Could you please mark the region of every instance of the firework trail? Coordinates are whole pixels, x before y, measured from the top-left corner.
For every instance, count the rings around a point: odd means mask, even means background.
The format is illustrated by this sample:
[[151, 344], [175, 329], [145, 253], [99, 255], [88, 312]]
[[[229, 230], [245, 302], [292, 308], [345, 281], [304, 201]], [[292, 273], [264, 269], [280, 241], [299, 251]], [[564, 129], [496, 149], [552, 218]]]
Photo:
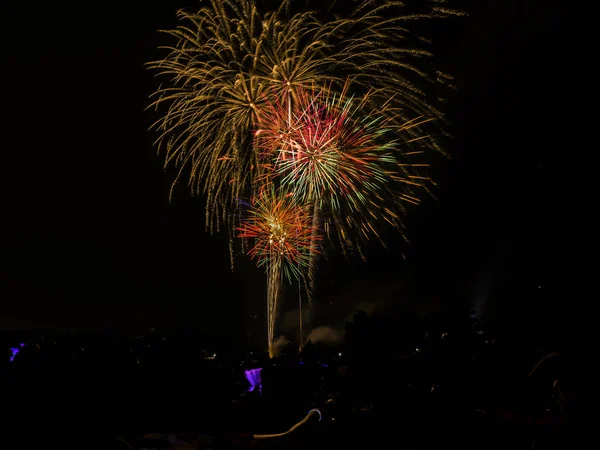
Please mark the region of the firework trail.
[[275, 329], [275, 323], [282, 282], [284, 277], [289, 281], [293, 279], [302, 277], [302, 271], [309, 264], [311, 253], [316, 251], [313, 242], [318, 241], [321, 237], [317, 230], [313, 230], [313, 220], [306, 208], [298, 205], [294, 200], [293, 196], [281, 190], [276, 190], [271, 184], [269, 188], [262, 190], [254, 200], [250, 210], [248, 219], [242, 223], [238, 230], [240, 238], [251, 239], [253, 244], [248, 253], [252, 259], [257, 259], [259, 267], [264, 265], [267, 276], [267, 319], [269, 351], [271, 355]]

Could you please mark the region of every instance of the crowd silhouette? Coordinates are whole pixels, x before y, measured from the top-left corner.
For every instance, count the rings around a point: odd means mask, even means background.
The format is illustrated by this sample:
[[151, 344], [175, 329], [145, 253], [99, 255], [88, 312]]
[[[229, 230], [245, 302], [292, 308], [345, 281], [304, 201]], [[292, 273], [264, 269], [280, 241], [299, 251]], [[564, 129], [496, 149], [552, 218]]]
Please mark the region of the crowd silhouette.
[[[345, 445], [365, 445], [376, 449], [395, 441], [398, 448], [425, 449], [458, 445], [462, 448], [493, 449], [568, 448], [576, 436], [578, 360], [571, 347], [534, 348], [516, 337], [489, 336], [472, 313], [441, 310], [421, 318], [412, 313], [370, 314], [360, 310], [346, 326], [344, 342], [338, 346], [308, 342], [299, 354], [296, 342], [284, 347], [276, 360], [251, 349], [221, 351], [206, 345], [206, 340], [183, 333], [165, 336], [155, 330], [135, 338], [91, 334], [34, 332], [4, 335], [2, 345], [7, 351], [0, 364], [0, 379], [4, 387], [3, 403], [13, 419], [8, 429], [22, 429], [33, 446], [32, 436], [39, 436], [46, 445], [53, 440], [85, 443], [84, 448], [144, 448], [141, 439], [150, 432], [164, 433], [163, 448], [175, 448], [186, 440], [164, 441], [171, 432], [205, 437], [204, 445], [196, 438], [196, 448], [265, 448], [279, 445], [286, 448], [327, 447]], [[319, 420], [309, 420], [292, 433], [272, 440], [256, 440], [257, 435], [285, 431], [313, 410], [319, 410]], [[258, 389], [251, 389], [245, 372], [261, 368]]]

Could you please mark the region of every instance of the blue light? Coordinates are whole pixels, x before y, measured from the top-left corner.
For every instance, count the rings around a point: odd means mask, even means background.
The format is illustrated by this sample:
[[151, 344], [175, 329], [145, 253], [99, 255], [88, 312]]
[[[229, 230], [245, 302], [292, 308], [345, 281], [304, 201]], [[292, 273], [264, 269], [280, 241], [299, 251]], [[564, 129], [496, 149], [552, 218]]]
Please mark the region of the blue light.
[[[20, 348], [10, 348], [12, 355], [9, 360], [11, 362], [13, 362], [16, 355], [20, 352]], [[23, 342], [20, 346], [21, 347], [25, 346], [24, 345]]]

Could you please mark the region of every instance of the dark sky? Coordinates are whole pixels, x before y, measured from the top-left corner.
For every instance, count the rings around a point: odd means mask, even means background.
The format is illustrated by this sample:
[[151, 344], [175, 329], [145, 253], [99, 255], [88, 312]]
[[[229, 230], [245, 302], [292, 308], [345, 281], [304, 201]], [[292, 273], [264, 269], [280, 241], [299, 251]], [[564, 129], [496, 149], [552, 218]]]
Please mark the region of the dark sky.
[[[181, 190], [170, 205], [167, 194], [173, 172], [165, 173], [147, 128], [155, 116], [144, 110], [156, 82], [143, 64], [162, 55], [155, 49], [165, 41], [155, 30], [175, 27], [175, 9], [195, 3], [182, 0], [131, 5], [127, 2], [84, 2], [75, 7], [50, 3], [3, 2], [0, 11], [0, 85], [2, 89], [0, 188], [0, 302], [0, 328], [56, 327], [70, 329], [107, 328], [135, 334], [150, 327], [171, 329], [181, 325], [201, 328], [210, 333], [242, 335], [252, 323], [248, 314], [263, 314], [264, 276], [242, 257], [235, 272], [231, 273], [225, 237], [205, 234], [202, 201]], [[367, 296], [393, 298], [412, 295], [427, 305], [432, 299], [465, 297], [481, 309], [493, 298], [495, 311], [510, 316], [521, 310], [526, 318], [538, 314], [540, 305], [560, 312], [570, 262], [566, 233], [569, 189], [565, 181], [563, 159], [570, 132], [563, 127], [567, 93], [561, 88], [567, 69], [556, 61], [565, 46], [559, 35], [563, 13], [553, 1], [488, 0], [479, 2], [462, 0], [472, 17], [451, 22], [436, 31], [441, 64], [463, 87], [448, 103], [456, 137], [451, 147], [453, 160], [440, 162], [438, 200], [429, 201], [408, 219], [411, 246], [393, 239], [387, 252], [373, 249], [369, 263], [336, 261], [323, 262], [320, 303], [343, 302], [345, 315]]]

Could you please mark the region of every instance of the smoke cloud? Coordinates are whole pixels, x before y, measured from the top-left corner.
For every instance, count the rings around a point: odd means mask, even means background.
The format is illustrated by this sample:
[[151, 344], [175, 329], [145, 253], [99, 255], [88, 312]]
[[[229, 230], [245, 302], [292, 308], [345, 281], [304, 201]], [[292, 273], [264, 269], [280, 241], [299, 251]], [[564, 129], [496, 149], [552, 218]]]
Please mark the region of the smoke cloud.
[[343, 340], [344, 335], [342, 331], [328, 326], [322, 326], [316, 328], [312, 330], [306, 339], [306, 343], [310, 340], [313, 344], [320, 342], [331, 345], [335, 345], [341, 343]]
[[281, 335], [274, 340], [272, 348], [273, 356], [279, 356], [283, 350], [289, 343], [289, 341], [285, 336]]

